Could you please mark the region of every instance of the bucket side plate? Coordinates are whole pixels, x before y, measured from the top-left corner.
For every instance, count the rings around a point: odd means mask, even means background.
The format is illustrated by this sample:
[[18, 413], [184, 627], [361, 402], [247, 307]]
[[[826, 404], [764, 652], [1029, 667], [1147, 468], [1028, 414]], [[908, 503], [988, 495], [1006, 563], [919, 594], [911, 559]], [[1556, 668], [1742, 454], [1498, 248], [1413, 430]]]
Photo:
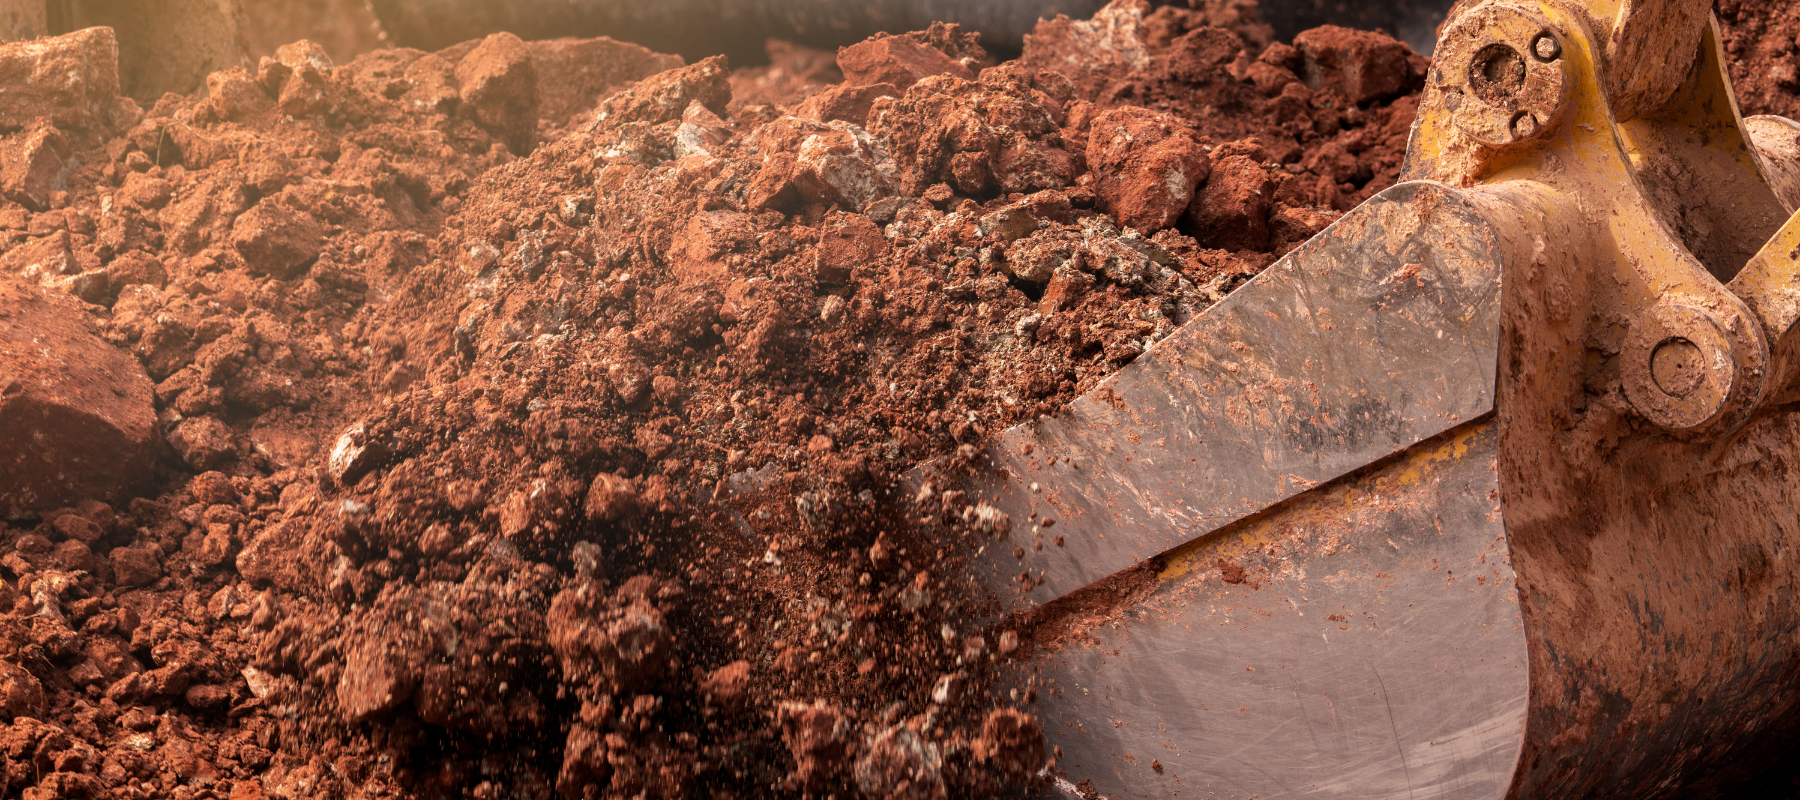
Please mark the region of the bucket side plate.
[[1037, 632], [1061, 642], [1019, 667], [1038, 681], [1046, 698], [1040, 709], [1050, 743], [1062, 749], [1059, 784], [1070, 798], [1081, 796], [1075, 786], [1112, 798], [1496, 798], [1505, 796], [1523, 743], [1528, 693], [1527, 647], [1499, 508], [1496, 425], [1490, 417], [1438, 437], [1377, 467], [1289, 501], [1169, 555], [1152, 594], [1111, 612], [1081, 607], [1103, 593], [1079, 593], [1040, 610], [1081, 625]]
[[[1009, 543], [990, 547], [975, 562], [975, 576], [1011, 611], [1063, 595], [1486, 414], [1493, 409], [1501, 305], [1502, 237], [1466, 192], [1418, 181], [1388, 189], [1303, 245], [1055, 416], [1003, 431], [986, 452], [987, 468], [972, 479], [952, 481], [1018, 521]], [[1037, 589], [1019, 598], [1020, 572], [1028, 572]], [[1039, 528], [1026, 521], [1053, 516], [1057, 528]]]

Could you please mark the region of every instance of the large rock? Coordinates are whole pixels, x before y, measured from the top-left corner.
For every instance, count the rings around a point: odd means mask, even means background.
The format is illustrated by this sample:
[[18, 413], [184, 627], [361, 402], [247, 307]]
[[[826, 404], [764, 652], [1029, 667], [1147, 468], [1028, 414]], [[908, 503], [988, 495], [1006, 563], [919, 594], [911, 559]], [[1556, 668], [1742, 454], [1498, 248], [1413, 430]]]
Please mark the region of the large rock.
[[20, 128], [43, 116], [60, 127], [82, 127], [110, 121], [120, 90], [118, 66], [119, 49], [112, 29], [103, 27], [81, 30], [61, 36], [0, 45], [0, 128]]
[[1406, 45], [1380, 32], [1362, 31], [1328, 25], [1303, 32], [1294, 39], [1294, 46], [1304, 58], [1302, 77], [1313, 90], [1334, 90], [1350, 102], [1361, 104], [1405, 93], [1421, 86], [1424, 70], [1414, 59], [1419, 59]]
[[1228, 250], [1261, 250], [1267, 247], [1270, 239], [1269, 223], [1274, 183], [1268, 171], [1252, 154], [1233, 153], [1216, 158], [1206, 187], [1194, 196], [1186, 215], [1194, 235], [1204, 246]]
[[325, 232], [321, 225], [303, 210], [292, 208], [274, 198], [266, 198], [238, 217], [234, 224], [231, 239], [232, 245], [243, 259], [247, 270], [254, 274], [264, 274], [285, 280], [296, 278], [321, 254]]
[[49, 208], [53, 192], [67, 188], [66, 180], [70, 165], [68, 160], [71, 153], [65, 137], [54, 127], [40, 124], [0, 142], [0, 190], [6, 197], [35, 211], [43, 211]]
[[606, 37], [588, 39], [560, 39], [527, 42], [527, 46], [536, 71], [540, 118], [553, 123], [561, 123], [580, 113], [591, 111], [609, 92], [655, 74], [682, 67], [683, 63], [680, 56], [657, 53], [639, 45], [616, 41]]
[[535, 146], [539, 107], [538, 77], [530, 51], [519, 38], [509, 33], [496, 33], [489, 36], [458, 63], [454, 74], [459, 84], [462, 111], [478, 124], [501, 139], [514, 154], [524, 156]]
[[611, 97], [601, 103], [595, 122], [600, 129], [615, 129], [633, 122], [652, 125], [681, 119], [688, 108], [696, 102], [717, 115], [724, 115], [731, 100], [730, 69], [728, 60], [723, 56], [712, 56], [686, 67], [666, 71], [643, 79], [629, 89]]
[[1115, 0], [1088, 19], [1074, 19], [1061, 15], [1039, 21], [1033, 33], [1024, 36], [1021, 62], [1032, 69], [1060, 73], [1073, 82], [1077, 97], [1097, 101], [1120, 79], [1151, 67], [1152, 55], [1145, 41], [1150, 32], [1145, 18], [1150, 12], [1149, 4], [1140, 0]]
[[845, 77], [845, 83], [853, 85], [867, 85], [888, 84], [902, 90], [927, 77], [938, 75], [949, 75], [972, 81], [976, 76], [969, 68], [936, 49], [906, 36], [886, 36], [871, 39], [841, 49], [837, 56], [837, 62]]
[[1092, 123], [1087, 153], [1087, 162], [1098, 178], [1094, 191], [1119, 224], [1149, 235], [1175, 224], [1210, 173], [1210, 161], [1200, 144], [1177, 117], [1150, 109], [1125, 107], [1107, 111]]
[[138, 361], [99, 338], [93, 322], [73, 298], [55, 296], [10, 276], [0, 276], [0, 517], [18, 518], [40, 511], [69, 506], [87, 498], [116, 498], [149, 479], [157, 444], [151, 382]]
[[894, 165], [882, 143], [862, 129], [845, 122], [819, 123], [787, 116], [764, 125], [758, 132], [758, 146], [763, 158], [762, 167], [746, 189], [747, 201], [752, 208], [794, 212], [805, 204], [833, 204], [859, 211], [873, 202], [894, 194]]

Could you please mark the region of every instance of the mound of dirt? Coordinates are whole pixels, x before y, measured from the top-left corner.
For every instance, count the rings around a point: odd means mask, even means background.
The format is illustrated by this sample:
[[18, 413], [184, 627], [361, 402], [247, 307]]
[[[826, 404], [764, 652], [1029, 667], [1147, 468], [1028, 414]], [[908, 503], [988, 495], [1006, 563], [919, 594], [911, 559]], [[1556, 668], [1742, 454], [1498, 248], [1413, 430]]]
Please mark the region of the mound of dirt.
[[[959, 581], [954, 542], [922, 539], [911, 520], [964, 516], [971, 499], [904, 493], [899, 476], [922, 460], [968, 458], [988, 433], [1054, 411], [1396, 176], [1426, 62], [1384, 35], [1324, 27], [1280, 44], [1241, 2], [1205, 12], [1119, 0], [1091, 20], [1045, 20], [1017, 60], [999, 64], [954, 25], [872, 40], [832, 54], [771, 42], [771, 66], [733, 72], [720, 57], [692, 63], [608, 40], [525, 43], [503, 34], [440, 51], [376, 50], [339, 65], [309, 41], [286, 45], [257, 67], [212, 73], [204, 97], [166, 96], [147, 111], [126, 100], [54, 97], [88, 111], [65, 119], [27, 108], [0, 141], [0, 267], [77, 299], [99, 333], [147, 375], [161, 441], [152, 492], [107, 504], [100, 495], [19, 510], [0, 533], [0, 712], [6, 715], [3, 785], [28, 797], [975, 797], [1025, 793], [1049, 763], [1029, 688], [994, 686], [988, 667], [1012, 650]], [[117, 84], [116, 67], [91, 47], [82, 67]]]
[[1717, 6], [1728, 70], [1745, 116], [1764, 114], [1800, 118], [1800, 19], [1795, 18], [1789, 5], [1748, 0], [1720, 0]]

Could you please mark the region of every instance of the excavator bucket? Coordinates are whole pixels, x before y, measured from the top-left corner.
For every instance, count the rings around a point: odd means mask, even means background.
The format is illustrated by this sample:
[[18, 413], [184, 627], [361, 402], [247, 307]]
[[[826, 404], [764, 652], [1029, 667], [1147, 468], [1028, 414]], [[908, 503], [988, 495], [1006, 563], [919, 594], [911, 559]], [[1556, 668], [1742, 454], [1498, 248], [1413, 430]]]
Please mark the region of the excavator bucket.
[[914, 474], [942, 517], [970, 538], [969, 579], [992, 598], [994, 627], [1021, 637], [1005, 668], [1047, 730], [1055, 790], [1081, 798], [1270, 798], [1705, 797], [1766, 765], [1800, 722], [1800, 611], [1791, 592], [1800, 576], [1800, 426], [1794, 322], [1800, 318], [1800, 217], [1793, 218], [1800, 126], [1782, 119], [1740, 119], [1706, 0], [1463, 2], [1445, 25], [1413, 134], [1405, 182], [1375, 196], [1059, 413], [999, 434], [984, 452]]

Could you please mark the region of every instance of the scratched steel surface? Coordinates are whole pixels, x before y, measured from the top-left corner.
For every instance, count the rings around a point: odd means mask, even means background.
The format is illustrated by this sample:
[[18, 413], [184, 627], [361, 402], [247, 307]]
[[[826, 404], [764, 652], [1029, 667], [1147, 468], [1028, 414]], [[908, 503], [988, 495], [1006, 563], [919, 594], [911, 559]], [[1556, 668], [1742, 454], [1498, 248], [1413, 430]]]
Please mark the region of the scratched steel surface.
[[[1155, 595], [1116, 624], [1090, 631], [1094, 639], [1027, 663], [1055, 680], [1039, 708], [1051, 744], [1061, 746], [1062, 792], [1074, 799], [1074, 782], [1113, 798], [1481, 798], [1506, 796], [1524, 737], [1528, 685], [1526, 644], [1498, 501], [1496, 427], [1490, 416], [1433, 440], [1373, 470], [1308, 493], [1189, 546], [1169, 558]], [[1225, 583], [1217, 566], [1222, 559], [1245, 569], [1242, 584]]]
[[[1003, 599], [1013, 597], [1022, 571], [1042, 581], [1024, 605], [1060, 596], [1313, 487], [1376, 461], [1492, 410], [1499, 331], [1501, 261], [1498, 235], [1455, 189], [1414, 182], [1393, 187], [1352, 212], [1069, 406], [1066, 413], [1005, 431], [986, 452], [994, 467], [963, 486], [1010, 514], [1016, 525], [1010, 542], [989, 548], [974, 564], [978, 579]], [[1056, 528], [1039, 530], [1025, 520], [1034, 512], [1056, 518]]]

